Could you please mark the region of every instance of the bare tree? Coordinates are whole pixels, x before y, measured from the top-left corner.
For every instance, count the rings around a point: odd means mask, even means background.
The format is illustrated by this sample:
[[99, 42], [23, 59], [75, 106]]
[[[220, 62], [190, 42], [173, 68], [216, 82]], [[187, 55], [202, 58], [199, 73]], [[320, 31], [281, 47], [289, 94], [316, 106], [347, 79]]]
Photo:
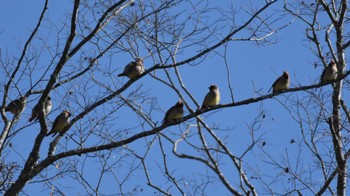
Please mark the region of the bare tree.
[[[32, 186], [39, 185], [50, 192], [65, 195], [73, 187], [86, 194], [97, 195], [107, 193], [136, 194], [145, 192], [166, 195], [191, 195], [212, 193], [216, 186], [225, 192], [236, 195], [281, 194], [331, 194], [346, 195], [347, 182], [348, 136], [343, 134], [348, 130], [350, 114], [342, 95], [348, 88], [345, 54], [350, 42], [346, 31], [348, 6], [345, 0], [327, 2], [320, 0], [314, 2], [269, 0], [258, 2], [224, 2], [175, 0], [118, 0], [98, 1], [76, 0], [71, 3], [66, 20], [55, 21], [50, 19], [47, 11], [54, 8], [45, 0], [39, 17], [24, 44], [19, 44], [16, 56], [1, 49], [1, 83], [4, 88], [1, 109], [1, 116], [4, 124], [0, 137], [1, 160], [0, 164], [0, 186], [5, 195], [26, 194]], [[262, 46], [279, 43], [275, 33], [293, 26], [293, 21], [301, 21], [305, 26], [305, 32], [315, 64], [326, 66], [333, 59], [338, 67], [338, 76], [336, 80], [308, 85], [303, 84], [278, 92], [263, 94], [261, 89], [254, 87], [250, 98], [237, 100], [233, 86], [229, 48], [237, 42], [249, 42]], [[300, 138], [291, 140], [291, 145], [299, 146], [297, 152], [286, 149], [282, 155], [275, 155], [272, 150], [266, 149], [266, 136], [262, 130], [267, 121], [268, 111], [264, 106], [264, 101], [273, 98], [289, 113], [300, 131]], [[200, 72], [202, 64], [209, 62], [213, 56], [222, 61], [226, 86], [219, 88], [230, 97], [230, 101], [212, 107], [200, 109], [203, 99], [194, 93], [192, 84], [197, 82], [203, 87], [204, 77], [190, 78], [184, 71]], [[213, 120], [216, 113], [223, 114], [230, 108], [256, 107], [256, 103], [260, 104], [242, 132], [245, 143], [239, 148], [231, 142], [235, 124], [229, 122], [227, 127], [220, 125], [220, 119]], [[179, 98], [183, 101], [187, 112], [181, 120], [161, 123], [167, 109], [163, 103], [171, 107]], [[57, 122], [53, 120], [64, 110], [70, 111], [72, 116], [68, 125], [55, 137], [44, 137]], [[124, 69], [124, 65], [140, 57], [146, 70], [135, 77], [117, 77]], [[6, 112], [10, 102], [21, 97], [27, 102], [24, 112]], [[46, 115], [45, 105], [50, 95], [53, 105], [52, 111]], [[34, 107], [37, 111], [38, 121], [27, 122]], [[186, 171], [188, 163], [199, 169], [195, 172]], [[26, 143], [13, 145], [17, 141], [26, 141]], [[334, 86], [330, 92], [325, 86]], [[315, 168], [310, 167], [310, 162], [316, 164]], [[292, 186], [284, 186], [288, 182]], [[113, 190], [106, 188], [113, 186]]]

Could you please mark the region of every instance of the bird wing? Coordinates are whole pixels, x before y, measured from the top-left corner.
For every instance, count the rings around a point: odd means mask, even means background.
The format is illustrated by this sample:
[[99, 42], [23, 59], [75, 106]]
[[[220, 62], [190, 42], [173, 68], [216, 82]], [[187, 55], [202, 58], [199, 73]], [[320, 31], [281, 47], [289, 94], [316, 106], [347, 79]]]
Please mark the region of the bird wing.
[[170, 115], [175, 109], [176, 106], [172, 106], [166, 113], [164, 119], [163, 118], [162, 123], [164, 123]]
[[132, 63], [130, 63], [127, 65], [126, 66], [124, 70], [124, 73], [127, 75], [129, 75], [132, 69]]
[[327, 71], [327, 67], [328, 68], [327, 66], [323, 71], [321, 75], [320, 82], [321, 83], [325, 82], [323, 80], [323, 79]]
[[60, 120], [64, 114], [63, 113], [61, 114], [57, 117], [56, 118], [53, 123], [51, 130], [47, 135], [49, 135], [55, 132], [56, 130], [55, 131], [57, 124], [58, 126], [58, 124]]
[[29, 120], [29, 122], [30, 122], [36, 118], [38, 117], [38, 105], [35, 105], [33, 109], [32, 110], [32, 115]]
[[275, 88], [278, 83], [280, 82], [281, 78], [280, 76], [278, 79], [276, 79], [271, 88]]
[[202, 108], [205, 107], [205, 106], [208, 101], [209, 97], [209, 93], [207, 93], [204, 99], [202, 104]]
[[14, 108], [21, 105], [21, 100], [17, 99], [13, 101], [9, 103], [10, 104], [6, 107], [8, 108], [10, 108], [8, 109]]
[[281, 77], [280, 77], [276, 79], [269, 90], [267, 91], [269, 92], [273, 89], [274, 89], [277, 84], [279, 81]]
[[209, 107], [207, 106], [211, 105], [211, 102], [214, 102], [216, 97], [216, 96], [215, 92], [210, 91], [210, 92], [207, 93], [203, 101], [202, 108], [205, 107]]
[[131, 70], [131, 64], [133, 63], [131, 63], [127, 64], [124, 68], [124, 71], [120, 74], [117, 76], [128, 76], [130, 74]]

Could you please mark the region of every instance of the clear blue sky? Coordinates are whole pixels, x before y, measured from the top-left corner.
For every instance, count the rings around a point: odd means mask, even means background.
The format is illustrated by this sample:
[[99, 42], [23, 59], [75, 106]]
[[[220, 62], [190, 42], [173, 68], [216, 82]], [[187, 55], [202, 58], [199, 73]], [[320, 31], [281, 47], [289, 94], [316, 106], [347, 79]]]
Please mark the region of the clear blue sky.
[[[291, 74], [291, 86], [308, 85], [319, 81], [319, 77], [322, 71], [321, 65], [315, 69], [313, 65], [315, 58], [308, 48], [308, 44], [305, 40], [304, 27], [300, 22], [296, 21], [290, 26], [276, 33], [274, 37], [278, 40], [277, 44], [266, 46], [258, 46], [251, 42], [231, 42], [227, 52], [231, 75], [230, 75], [236, 101], [258, 96], [253, 92], [253, 88], [262, 89], [259, 93], [266, 94], [274, 81], [285, 70]], [[211, 125], [218, 125], [228, 131], [217, 131], [218, 135], [228, 141], [231, 151], [238, 156], [244, 151], [250, 141], [247, 127], [256, 116], [261, 106], [266, 113], [266, 117], [261, 128], [256, 133], [268, 144], [263, 148], [277, 159], [281, 161], [281, 154], [286, 154], [287, 150], [291, 156], [298, 154], [298, 146], [290, 144], [290, 139], [301, 140], [298, 126], [291, 118], [288, 112], [276, 99], [284, 103], [286, 99], [295, 99], [295, 96], [302, 96], [302, 92], [293, 94], [289, 93], [258, 103], [227, 109], [205, 114], [207, 123]], [[6, 53], [19, 57], [19, 52], [32, 30], [42, 8], [42, 2], [16, 1], [1, 1], [0, 12], [0, 47], [4, 55]], [[185, 65], [179, 69], [186, 86], [200, 104], [210, 84], [217, 84], [221, 92], [221, 103], [230, 103], [230, 98], [224, 62], [216, 55], [211, 54], [199, 65], [194, 67]], [[156, 97], [162, 111], [154, 111], [152, 115], [155, 121], [161, 121], [166, 110], [178, 101], [178, 96], [164, 85], [153, 80], [149, 75], [132, 84], [130, 91], [142, 84], [142, 90], [149, 90], [150, 96]], [[169, 167], [174, 171], [178, 172], [176, 176], [199, 176], [207, 172], [201, 164], [169, 157]], [[38, 126], [38, 123], [22, 131], [13, 142], [14, 149], [26, 159], [33, 143]], [[71, 10], [71, 2], [61, 1], [50, 1], [49, 9], [47, 15], [59, 28], [65, 20], [69, 20], [68, 15], [64, 13]], [[99, 66], [114, 65], [115, 75], [123, 70], [123, 66], [133, 58], [128, 54], [120, 54], [111, 57], [107, 55], [99, 60]], [[157, 164], [162, 164], [160, 159], [159, 145], [155, 144], [147, 160], [149, 164], [153, 182], [157, 183], [157, 175], [162, 175], [159, 171]], [[140, 126], [135, 125], [135, 115], [127, 108], [123, 114], [118, 114], [117, 124], [121, 129], [125, 128], [138, 127], [132, 131], [136, 133], [142, 130]], [[139, 179], [144, 179], [144, 175], [141, 171], [132, 176], [126, 188], [135, 186], [134, 181], [144, 190], [143, 194], [149, 195], [154, 191]], [[84, 195], [84, 190], [82, 186], [70, 187], [71, 176], [63, 176], [64, 180], [58, 181], [63, 185], [71, 188], [61, 190], [67, 195]], [[274, 173], [276, 168], [263, 167], [257, 155], [251, 154], [245, 159], [254, 169], [269, 170]], [[51, 191], [37, 184], [28, 184], [24, 191], [30, 195], [38, 194], [47, 195]], [[177, 133], [185, 131], [187, 123], [195, 123], [191, 120], [179, 126], [173, 126], [161, 132], [177, 139]], [[101, 166], [95, 161], [88, 161], [87, 166], [86, 177], [93, 181], [96, 177], [95, 169], [97, 173]], [[107, 176], [105, 180], [107, 184], [101, 188], [101, 194], [115, 193], [116, 188], [114, 183], [108, 183], [108, 179], [113, 177]], [[141, 152], [145, 145], [144, 141], [139, 141], [129, 146]], [[52, 138], [46, 138], [42, 148], [42, 156], [46, 156], [48, 145]], [[29, 104], [24, 113], [23, 123], [30, 116], [33, 105]], [[23, 161], [18, 154], [10, 150], [8, 159]], [[54, 105], [58, 105], [60, 101], [59, 91], [52, 94]], [[48, 117], [52, 122], [61, 110], [56, 108]], [[45, 29], [39, 35], [51, 39], [55, 36], [45, 36], [49, 30]], [[237, 175], [234, 171], [229, 179], [238, 183]], [[49, 62], [50, 56], [42, 56], [41, 62]], [[113, 155], [117, 159], [123, 153], [120, 149]], [[49, 169], [50, 176], [57, 171], [52, 165]], [[216, 190], [212, 186], [208, 190], [208, 195], [212, 195]], [[219, 185], [220, 195], [229, 194]], [[145, 66], [151, 66], [152, 61], [149, 57], [145, 62]], [[165, 144], [167, 154], [171, 154], [171, 146]], [[226, 175], [230, 175], [230, 168], [224, 168]], [[127, 82], [127, 78], [114, 78], [123, 82]], [[118, 175], [123, 175], [126, 171], [116, 171]], [[69, 107], [75, 108], [74, 103], [68, 103]], [[280, 9], [280, 3], [273, 7]], [[24, 80], [22, 88], [27, 89]], [[219, 48], [217, 52], [222, 52], [224, 48]], [[330, 85], [322, 88], [330, 90]], [[312, 167], [312, 160], [310, 160], [308, 165]], [[289, 177], [281, 174], [282, 179]], [[158, 183], [164, 183], [164, 177]], [[190, 103], [192, 108], [195, 108], [194, 104]], [[72, 148], [77, 147], [72, 143]], [[79, 161], [84, 161], [82, 156]], [[2, 77], [1, 83], [5, 82]], [[143, 50], [141, 54], [146, 54]]]

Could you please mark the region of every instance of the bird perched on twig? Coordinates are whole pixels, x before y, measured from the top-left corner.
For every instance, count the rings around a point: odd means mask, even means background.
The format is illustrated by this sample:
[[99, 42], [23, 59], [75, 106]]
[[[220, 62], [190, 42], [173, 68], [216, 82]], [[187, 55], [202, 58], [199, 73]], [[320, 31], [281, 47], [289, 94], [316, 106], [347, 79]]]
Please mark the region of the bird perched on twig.
[[182, 119], [184, 111], [183, 108], [183, 103], [181, 99], [179, 99], [179, 101], [167, 111], [163, 120], [162, 123], [175, 122], [177, 122]]
[[19, 97], [21, 98], [12, 101], [6, 106], [5, 111], [5, 112], [9, 112], [13, 114], [14, 115], [20, 115], [24, 110], [26, 106], [26, 103], [27, 97]]
[[288, 88], [290, 84], [290, 77], [288, 72], [284, 71], [282, 75], [275, 81], [269, 91], [272, 89], [273, 89], [273, 93], [288, 89]]
[[214, 84], [209, 87], [209, 91], [206, 95], [203, 101], [202, 105], [200, 109], [206, 108], [209, 107], [217, 106], [220, 100], [220, 95], [219, 88], [215, 85]]
[[335, 62], [332, 60], [328, 65], [323, 71], [321, 77], [320, 84], [326, 83], [332, 81], [336, 79], [338, 74], [338, 70]]
[[[44, 107], [44, 116], [49, 115], [47, 114], [51, 111], [52, 107], [52, 103], [51, 98], [52, 97], [48, 96], [45, 102]], [[37, 104], [32, 110], [32, 114], [29, 120], [29, 122], [33, 121], [35, 119], [36, 121], [39, 117], [39, 113], [38, 106]]]
[[128, 78], [133, 79], [140, 75], [144, 72], [145, 69], [143, 63], [143, 59], [138, 57], [135, 60], [135, 62], [131, 62], [125, 66], [124, 70], [120, 75], [119, 73], [118, 77], [124, 76], [127, 76]]
[[64, 129], [70, 122], [70, 118], [71, 114], [69, 111], [65, 110], [58, 116], [57, 116], [53, 123], [51, 131], [49, 133], [48, 132], [46, 136], [53, 134], [52, 138], [53, 137], [58, 133], [61, 133]]

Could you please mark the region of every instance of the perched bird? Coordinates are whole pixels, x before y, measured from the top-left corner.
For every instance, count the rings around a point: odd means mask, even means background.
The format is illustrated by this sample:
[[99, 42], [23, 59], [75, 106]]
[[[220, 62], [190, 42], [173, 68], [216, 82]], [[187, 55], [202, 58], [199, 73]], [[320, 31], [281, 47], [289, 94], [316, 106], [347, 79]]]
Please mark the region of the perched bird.
[[320, 84], [326, 83], [332, 81], [336, 79], [338, 74], [338, 70], [335, 62], [332, 60], [328, 65], [323, 71], [321, 77]]
[[[45, 102], [44, 107], [44, 116], [45, 116], [50, 112], [52, 108], [52, 103], [51, 98], [52, 97], [48, 96]], [[37, 105], [33, 108], [31, 118], [30, 116], [29, 122], [33, 121], [35, 119], [36, 121], [39, 117], [39, 114], [38, 105]]]
[[175, 122], [180, 121], [183, 116], [184, 111], [183, 109], [183, 105], [184, 105], [181, 99], [178, 102], [167, 111], [163, 120], [162, 123]]
[[53, 137], [58, 133], [62, 132], [65, 127], [70, 123], [70, 119], [71, 113], [69, 111], [65, 110], [58, 116], [57, 116], [53, 123], [51, 131], [49, 133], [48, 132], [46, 136], [53, 134], [52, 138]]
[[202, 108], [217, 106], [220, 100], [220, 94], [219, 89], [216, 85], [212, 85], [209, 87], [209, 91], [206, 95], [203, 101], [203, 103], [200, 109], [204, 109]]
[[273, 90], [273, 93], [284, 90], [288, 89], [288, 88], [290, 84], [290, 80], [289, 73], [285, 71], [284, 71], [282, 75], [282, 76], [279, 77], [273, 84], [269, 91], [270, 91], [272, 87]]
[[9, 112], [13, 114], [14, 115], [20, 115], [24, 110], [26, 106], [26, 103], [27, 97], [21, 97], [18, 99], [14, 100], [9, 103], [5, 109], [5, 112]]
[[128, 78], [133, 79], [140, 75], [144, 72], [145, 69], [143, 63], [143, 59], [138, 57], [135, 60], [135, 62], [131, 62], [125, 66], [124, 70], [120, 75], [119, 73], [118, 77], [124, 76], [127, 76]]

